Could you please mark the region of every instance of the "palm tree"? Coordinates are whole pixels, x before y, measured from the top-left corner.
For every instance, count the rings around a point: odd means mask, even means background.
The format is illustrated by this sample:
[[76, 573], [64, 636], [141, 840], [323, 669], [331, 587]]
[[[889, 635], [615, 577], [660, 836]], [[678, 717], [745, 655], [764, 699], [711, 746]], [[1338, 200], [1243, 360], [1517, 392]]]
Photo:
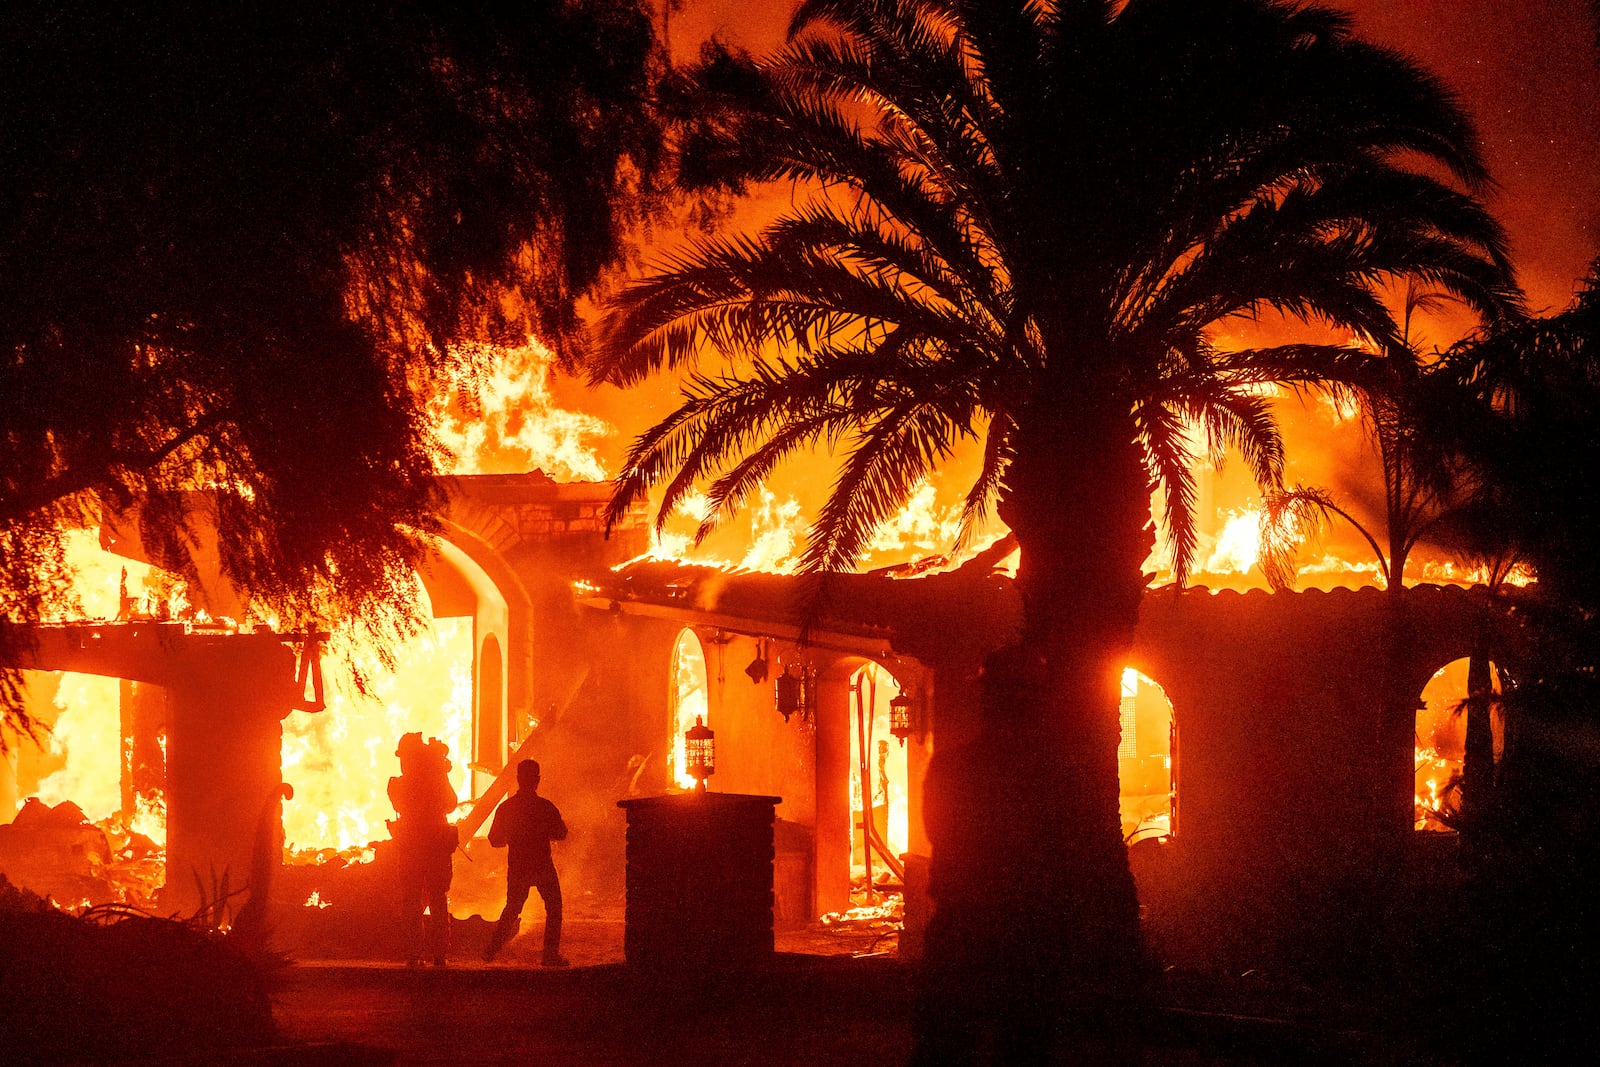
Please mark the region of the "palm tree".
[[[1538, 706], [1542, 692], [1558, 691], [1568, 671], [1580, 676], [1592, 672], [1596, 646], [1593, 623], [1600, 600], [1600, 567], [1593, 550], [1593, 532], [1600, 517], [1600, 501], [1588, 487], [1600, 452], [1594, 433], [1600, 403], [1600, 263], [1595, 262], [1569, 309], [1543, 319], [1506, 324], [1452, 346], [1442, 361], [1439, 373], [1474, 402], [1476, 412], [1454, 442], [1472, 474], [1472, 495], [1452, 525], [1453, 541], [1487, 564], [1489, 592], [1499, 592], [1512, 566], [1527, 563], [1536, 572], [1543, 595], [1542, 630], [1578, 637], [1559, 642], [1568, 648], [1541, 666], [1545, 678], [1501, 678], [1504, 708]], [[1493, 809], [1496, 780], [1489, 715], [1495, 699], [1486, 650], [1481, 639], [1470, 661], [1462, 805], [1465, 830], [1482, 821]], [[1513, 748], [1515, 719], [1507, 714], [1505, 748]], [[1510, 698], [1513, 686], [1528, 687], [1522, 699]]]
[[[732, 512], [783, 458], [824, 443], [842, 455], [837, 481], [814, 524], [802, 562], [815, 573], [848, 568], [871, 533], [964, 438], [982, 440], [983, 463], [965, 502], [969, 530], [994, 507], [1021, 545], [1020, 720], [1036, 738], [1023, 757], [1048, 763], [1049, 816], [1027, 844], [1038, 885], [1065, 926], [1038, 934], [1073, 944], [1082, 970], [1115, 968], [1138, 952], [1137, 906], [1117, 818], [1118, 677], [1133, 636], [1152, 542], [1149, 495], [1161, 486], [1181, 579], [1196, 545], [1188, 422], [1199, 421], [1212, 452], [1236, 446], [1263, 484], [1277, 485], [1283, 450], [1262, 384], [1343, 379], [1367, 361], [1352, 349], [1305, 344], [1229, 353], [1213, 347], [1207, 329], [1228, 317], [1280, 311], [1392, 347], [1400, 332], [1373, 285], [1414, 274], [1496, 320], [1518, 305], [1500, 230], [1470, 192], [1486, 181], [1469, 123], [1445, 88], [1400, 56], [1354, 39], [1343, 14], [1268, 0], [1055, 0], [808, 0], [797, 9], [787, 47], [754, 65], [722, 64], [717, 105], [730, 109], [696, 149], [707, 170], [732, 183], [794, 181], [797, 205], [755, 235], [703, 240], [627, 290], [609, 321], [609, 354], [597, 374], [619, 384], [720, 354], [730, 363], [686, 378], [682, 405], [637, 440], [617, 482], [612, 514], [663, 485], [662, 517], [699, 482], [710, 481], [706, 529]], [[995, 825], [1014, 823], [1014, 810], [970, 813]]]
[[1301, 486], [1267, 493], [1261, 515], [1262, 569], [1270, 585], [1276, 590], [1292, 589], [1296, 579], [1296, 549], [1325, 523], [1343, 520], [1363, 538], [1376, 560], [1384, 587], [1394, 598], [1403, 592], [1406, 567], [1413, 549], [1462, 501], [1462, 487], [1449, 445], [1469, 399], [1424, 358], [1410, 333], [1416, 312], [1436, 310], [1444, 303], [1439, 294], [1423, 290], [1413, 278], [1408, 282], [1401, 305], [1400, 344], [1388, 353], [1374, 356], [1360, 380], [1349, 383], [1378, 458], [1383, 492], [1382, 527], [1374, 530], [1322, 488]]
[[1504, 323], [1451, 348], [1444, 360], [1457, 385], [1475, 396], [1488, 416], [1462, 443], [1480, 477], [1502, 500], [1514, 536], [1544, 589], [1589, 615], [1600, 610], [1600, 558], [1593, 550], [1594, 531], [1600, 520], [1600, 497], [1589, 488], [1600, 451], [1594, 428], [1600, 405], [1600, 260], [1595, 260], [1570, 306], [1560, 313], [1524, 322]]
[[[1438, 308], [1440, 299], [1409, 283], [1401, 306], [1402, 345], [1375, 361], [1354, 392], [1379, 460], [1383, 492], [1381, 526], [1368, 524], [1323, 489], [1300, 486], [1266, 493], [1261, 519], [1262, 568], [1273, 589], [1284, 590], [1295, 585], [1296, 553], [1302, 541], [1325, 524], [1342, 519], [1362, 537], [1372, 552], [1391, 605], [1387, 671], [1379, 684], [1389, 715], [1403, 718], [1411, 712], [1417, 693], [1407, 690], [1397, 670], [1410, 636], [1399, 611], [1409, 556], [1425, 539], [1448, 546], [1480, 565], [1489, 599], [1499, 592], [1519, 558], [1514, 541], [1508, 540], [1505, 507], [1495, 490], [1464, 462], [1464, 438], [1483, 426], [1487, 413], [1450, 361], [1426, 361], [1411, 337], [1410, 325], [1416, 312]], [[1486, 809], [1493, 789], [1494, 760], [1490, 719], [1493, 687], [1490, 657], [1492, 610], [1488, 599], [1478, 605], [1469, 664], [1465, 754], [1459, 787], [1459, 824], [1464, 836], [1478, 843], [1478, 814]]]
[[[1491, 835], [1489, 824], [1497, 781], [1492, 716], [1497, 706], [1504, 716], [1505, 701], [1496, 692], [1496, 669], [1491, 660], [1497, 617], [1504, 615], [1503, 596], [1516, 569], [1524, 563], [1523, 551], [1510, 522], [1511, 510], [1500, 487], [1478, 478], [1468, 483], [1466, 499], [1442, 518], [1439, 541], [1455, 549], [1480, 575], [1485, 594], [1476, 605], [1472, 643], [1468, 658], [1467, 696], [1461, 709], [1465, 716], [1465, 736], [1459, 800], [1460, 827], [1469, 860], [1484, 857]], [[1509, 693], [1515, 684], [1502, 662], [1498, 669], [1500, 693]], [[1463, 419], [1464, 427], [1481, 427], [1483, 421], [1469, 415]]]

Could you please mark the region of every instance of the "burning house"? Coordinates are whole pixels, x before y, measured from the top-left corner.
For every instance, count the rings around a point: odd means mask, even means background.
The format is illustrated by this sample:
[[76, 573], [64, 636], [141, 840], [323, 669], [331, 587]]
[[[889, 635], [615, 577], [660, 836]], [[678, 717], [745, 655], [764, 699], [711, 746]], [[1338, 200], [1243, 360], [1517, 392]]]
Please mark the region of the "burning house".
[[[428, 711], [453, 746], [463, 839], [481, 834], [518, 758], [537, 757], [573, 831], [561, 863], [571, 908], [616, 911], [625, 885], [627, 817], [617, 804], [693, 787], [683, 737], [698, 722], [715, 732], [714, 792], [773, 798], [773, 910], [777, 922], [803, 922], [862, 903], [867, 892], [906, 892], [909, 950], [928, 909], [921, 891], [929, 848], [920, 808], [923, 782], [934, 747], [960, 746], [977, 735], [980, 666], [1015, 631], [1019, 608], [996, 549], [942, 573], [876, 572], [814, 580], [649, 559], [642, 511], [606, 537], [601, 518], [608, 485], [558, 482], [537, 473], [449, 478], [445, 534], [421, 575], [435, 620], [454, 620], [450, 693], [435, 700], [420, 690], [409, 710], [353, 736], [319, 683], [338, 666], [306, 637], [153, 619], [40, 628], [26, 667], [115, 678], [122, 821], [155, 796], [165, 804], [165, 908], [198, 906], [225, 871], [235, 888], [286, 842], [291, 863], [276, 879], [281, 907], [342, 902], [323, 866], [359, 867], [384, 838], [382, 785], [395, 739]], [[1245, 957], [1293, 936], [1297, 909], [1371, 887], [1363, 878], [1424, 855], [1433, 842], [1419, 780], [1418, 703], [1435, 674], [1473, 648], [1482, 590], [1424, 585], [1395, 598], [1375, 589], [1284, 594], [1159, 590], [1148, 593], [1124, 685], [1122, 765], [1124, 827], [1150, 930], [1169, 960]], [[22, 883], [36, 879], [13, 835], [0, 843], [0, 869]], [[467, 890], [452, 901], [457, 914], [491, 912]], [[1380, 672], [1408, 695], [1406, 704], [1381, 699]], [[1504, 626], [1494, 656], [1514, 666], [1516, 648]], [[136, 560], [138, 545], [102, 534], [110, 548]], [[458, 875], [485, 850], [458, 853]], [[12, 756], [12, 789], [27, 790]]]

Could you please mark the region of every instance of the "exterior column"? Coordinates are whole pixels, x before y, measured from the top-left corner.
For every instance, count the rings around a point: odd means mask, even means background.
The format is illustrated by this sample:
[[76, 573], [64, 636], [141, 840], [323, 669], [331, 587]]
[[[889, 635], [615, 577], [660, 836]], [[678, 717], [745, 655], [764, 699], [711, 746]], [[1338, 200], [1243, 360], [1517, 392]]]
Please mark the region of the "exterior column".
[[[252, 873], [252, 855], [259, 835], [265, 835], [264, 856], [274, 867], [281, 862], [281, 718], [289, 711], [295, 656], [272, 635], [244, 647], [241, 637], [193, 638], [180, 655], [168, 707], [167, 786], [167, 881], [161, 905], [182, 915], [191, 914], [225, 888], [230, 895], [248, 886], [253, 877], [271, 876], [272, 871]], [[246, 899], [242, 894], [229, 903], [235, 913]]]

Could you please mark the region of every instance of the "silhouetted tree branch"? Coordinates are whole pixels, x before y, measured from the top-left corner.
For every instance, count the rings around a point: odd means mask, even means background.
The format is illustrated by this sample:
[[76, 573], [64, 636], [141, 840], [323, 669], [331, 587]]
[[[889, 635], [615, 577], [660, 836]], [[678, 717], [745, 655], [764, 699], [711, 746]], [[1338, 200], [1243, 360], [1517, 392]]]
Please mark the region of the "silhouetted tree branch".
[[629, 227], [665, 204], [667, 162], [655, 92], [664, 68], [646, 0], [566, 0], [503, 6], [393, 0], [355, 6], [294, 0], [267, 5], [16, 1], [0, 14], [0, 465], [0, 615], [27, 621], [61, 601], [59, 527], [135, 501], [168, 532], [193, 520], [217, 523], [225, 575], [286, 623], [337, 605], [376, 619], [405, 616], [411, 568], [432, 525], [438, 446], [428, 412], [429, 398], [469, 366], [456, 341], [539, 338], [570, 362], [586, 343], [577, 304], [627, 252]]

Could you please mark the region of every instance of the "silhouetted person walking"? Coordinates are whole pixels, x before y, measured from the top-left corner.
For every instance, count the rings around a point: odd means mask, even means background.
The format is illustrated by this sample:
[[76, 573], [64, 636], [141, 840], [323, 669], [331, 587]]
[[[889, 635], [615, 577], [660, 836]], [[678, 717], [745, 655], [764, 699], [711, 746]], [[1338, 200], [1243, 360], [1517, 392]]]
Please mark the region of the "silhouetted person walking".
[[445, 965], [449, 931], [448, 891], [451, 883], [453, 854], [458, 842], [456, 829], [448, 820], [459, 801], [449, 781], [448, 746], [434, 738], [424, 743], [420, 732], [402, 735], [396, 753], [401, 765], [401, 774], [388, 780], [388, 796], [399, 818], [387, 822], [398, 856], [404, 947], [408, 966], [420, 966], [426, 956], [437, 966]]
[[543, 966], [564, 967], [570, 964], [559, 952], [563, 912], [560, 884], [551, 853], [551, 842], [566, 838], [568, 830], [556, 806], [538, 794], [541, 771], [537, 760], [524, 760], [517, 765], [518, 792], [503, 802], [495, 812], [487, 840], [495, 847], [509, 847], [506, 901], [483, 958], [489, 962], [515, 934], [530, 888], [538, 891], [545, 907]]

